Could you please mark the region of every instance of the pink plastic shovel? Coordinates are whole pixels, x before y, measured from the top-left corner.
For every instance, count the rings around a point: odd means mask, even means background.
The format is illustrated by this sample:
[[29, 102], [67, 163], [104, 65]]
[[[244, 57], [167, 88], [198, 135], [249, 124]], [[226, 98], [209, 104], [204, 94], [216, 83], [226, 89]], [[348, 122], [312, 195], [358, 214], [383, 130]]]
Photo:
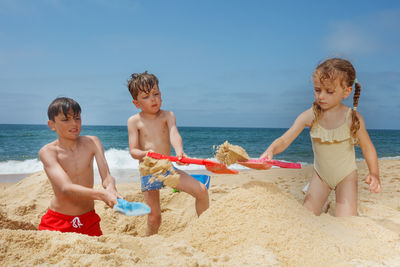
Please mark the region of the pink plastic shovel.
[[272, 165], [277, 166], [281, 168], [290, 168], [299, 169], [301, 168], [301, 164], [297, 163], [291, 163], [274, 160], [260, 159], [250, 159], [246, 161], [238, 161], [237, 163], [246, 167], [259, 170], [265, 170], [270, 169]]

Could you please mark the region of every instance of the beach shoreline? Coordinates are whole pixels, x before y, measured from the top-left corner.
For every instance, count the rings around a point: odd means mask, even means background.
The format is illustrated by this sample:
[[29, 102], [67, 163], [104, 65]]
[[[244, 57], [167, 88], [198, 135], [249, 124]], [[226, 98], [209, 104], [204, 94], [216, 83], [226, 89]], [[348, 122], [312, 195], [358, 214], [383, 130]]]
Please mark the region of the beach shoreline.
[[[0, 183], [0, 235], [2, 239], [0, 246], [0, 259], [6, 266], [21, 265], [52, 264], [146, 266], [187, 266], [191, 265], [214, 266], [266, 265], [271, 266], [393, 266], [400, 263], [400, 160], [379, 160], [380, 174], [383, 190], [381, 194], [371, 194], [363, 180], [368, 170], [365, 162], [357, 162], [359, 170], [359, 216], [346, 218], [334, 217], [335, 200], [333, 191], [329, 197], [326, 210], [321, 216], [315, 216], [301, 206], [304, 196], [302, 189], [311, 178], [312, 166], [307, 166], [301, 169], [272, 169], [263, 171], [245, 170], [236, 175], [211, 175], [210, 198], [210, 208], [197, 219], [194, 207], [194, 199], [186, 193], [173, 193], [170, 188], [161, 189], [160, 194], [163, 221], [158, 235], [145, 238], [146, 216], [128, 217], [117, 213], [100, 201], [96, 201], [95, 208], [102, 220], [101, 225], [104, 235], [99, 238], [70, 233], [66, 234], [36, 230], [42, 216], [46, 211], [53, 191], [44, 172], [37, 172], [17, 183]], [[139, 182], [117, 182], [118, 191], [129, 201], [144, 202]]]
[[[139, 169], [115, 169], [111, 171], [111, 175], [115, 178], [117, 183], [124, 183], [139, 182], [140, 178]], [[35, 172], [31, 173], [11, 174], [0, 174], [0, 184], [14, 184], [19, 182], [26, 178], [35, 173]], [[189, 170], [183, 170], [191, 174], [203, 174], [212, 175], [212, 173], [204, 169], [193, 169]], [[95, 184], [101, 184], [101, 177], [96, 169], [94, 172], [94, 178]]]

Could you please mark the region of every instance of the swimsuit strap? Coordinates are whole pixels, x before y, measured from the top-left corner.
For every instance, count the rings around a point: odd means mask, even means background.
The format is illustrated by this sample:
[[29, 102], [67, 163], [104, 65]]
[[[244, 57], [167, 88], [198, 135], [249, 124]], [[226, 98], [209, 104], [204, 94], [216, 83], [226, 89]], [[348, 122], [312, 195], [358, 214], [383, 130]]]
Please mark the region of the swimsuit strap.
[[345, 122], [347, 122], [350, 118], [351, 120], [351, 115], [352, 109], [350, 108], [348, 108], [348, 111], [346, 113], [346, 118]]

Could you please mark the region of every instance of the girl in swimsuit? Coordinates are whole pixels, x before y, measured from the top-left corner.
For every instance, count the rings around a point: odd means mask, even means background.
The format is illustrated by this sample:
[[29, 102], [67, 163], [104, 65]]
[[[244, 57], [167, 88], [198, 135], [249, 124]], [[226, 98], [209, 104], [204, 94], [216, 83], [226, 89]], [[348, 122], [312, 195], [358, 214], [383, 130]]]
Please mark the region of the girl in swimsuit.
[[[356, 110], [360, 94], [361, 87], [356, 78], [356, 73], [354, 67], [349, 61], [338, 58], [333, 58], [325, 61], [318, 65], [313, 74], [314, 90], [315, 101], [311, 108], [300, 114], [290, 128], [280, 137], [275, 140], [260, 157], [270, 159], [275, 155], [285, 150], [302, 131], [306, 127], [310, 127], [310, 133], [314, 155], [314, 172], [305, 197], [303, 205], [316, 215], [320, 215], [323, 207], [332, 189], [336, 192], [336, 206], [335, 215], [340, 217], [357, 215], [358, 183], [357, 167], [355, 161], [354, 144], [360, 145], [370, 173], [365, 177], [365, 181], [369, 186], [369, 191], [377, 193], [381, 192], [381, 188], [376, 150], [367, 132], [363, 118]], [[352, 109], [342, 103], [343, 99], [348, 98], [353, 89], [353, 84], [355, 89]]]

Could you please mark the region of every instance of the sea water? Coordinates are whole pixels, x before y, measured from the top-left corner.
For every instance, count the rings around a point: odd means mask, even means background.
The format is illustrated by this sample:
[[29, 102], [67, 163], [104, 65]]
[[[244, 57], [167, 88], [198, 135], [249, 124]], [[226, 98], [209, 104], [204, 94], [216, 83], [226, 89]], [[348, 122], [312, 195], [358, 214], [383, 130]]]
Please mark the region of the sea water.
[[[262, 154], [271, 142], [284, 133], [288, 129], [268, 128], [235, 128], [201, 127], [178, 127], [183, 140], [184, 151], [189, 157], [215, 159], [215, 147], [227, 141], [232, 144], [241, 146], [246, 149], [250, 157], [257, 158]], [[56, 133], [50, 130], [47, 125], [18, 125], [0, 124], [0, 175], [11, 174], [26, 174], [35, 172], [44, 169], [38, 157], [38, 151], [44, 145], [57, 139]], [[128, 148], [128, 135], [126, 126], [83, 126], [81, 135], [93, 135], [98, 136], [103, 145], [107, 161], [113, 175], [131, 173], [136, 174], [138, 169], [138, 161], [131, 158]], [[379, 159], [400, 159], [400, 130], [368, 130], [370, 137], [376, 148]], [[273, 158], [290, 162], [298, 162], [304, 165], [312, 164], [313, 156], [309, 131], [305, 129], [285, 151]], [[185, 170], [204, 170], [204, 166], [194, 165], [180, 166], [178, 167]], [[356, 146], [356, 159], [363, 159], [362, 151]], [[242, 166], [235, 164], [231, 168], [242, 169], [247, 169]], [[173, 148], [170, 152], [174, 155]]]

